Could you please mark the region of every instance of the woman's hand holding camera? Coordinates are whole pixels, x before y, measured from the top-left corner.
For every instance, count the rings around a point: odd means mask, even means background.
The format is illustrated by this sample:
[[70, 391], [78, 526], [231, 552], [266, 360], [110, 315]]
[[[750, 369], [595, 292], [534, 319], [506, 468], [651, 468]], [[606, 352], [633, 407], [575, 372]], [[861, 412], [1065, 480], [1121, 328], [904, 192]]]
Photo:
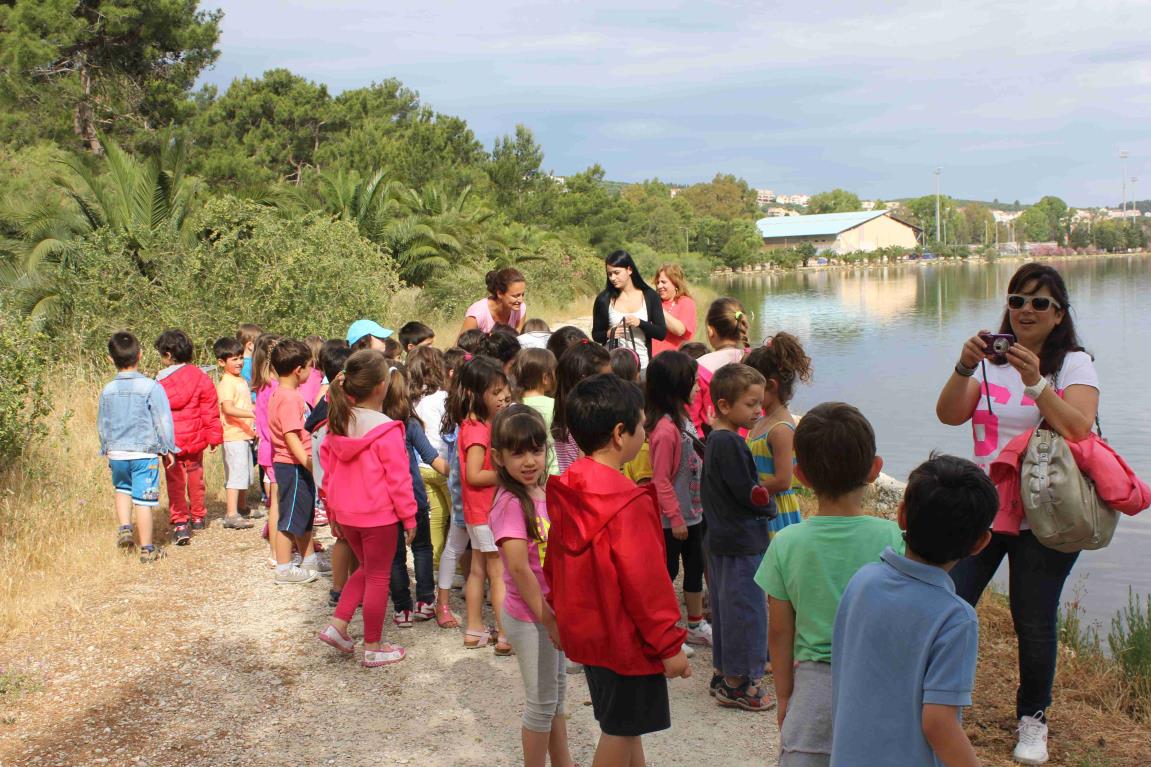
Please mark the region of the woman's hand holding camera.
[[1030, 350], [1019, 344], [1014, 344], [1006, 351], [1007, 362], [1018, 371], [1025, 386], [1030, 387], [1035, 386], [1041, 378], [1039, 357]]
[[972, 337], [965, 342], [962, 348], [959, 365], [967, 369], [974, 369], [986, 357], [986, 343], [981, 337], [989, 332], [985, 330], [981, 330], [978, 334]]

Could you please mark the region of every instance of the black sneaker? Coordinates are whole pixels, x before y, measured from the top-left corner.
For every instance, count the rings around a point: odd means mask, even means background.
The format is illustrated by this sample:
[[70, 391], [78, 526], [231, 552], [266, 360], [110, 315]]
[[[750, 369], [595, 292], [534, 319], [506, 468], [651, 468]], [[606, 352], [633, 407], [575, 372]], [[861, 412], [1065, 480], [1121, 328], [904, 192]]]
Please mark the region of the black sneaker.
[[205, 530], [205, 521], [202, 519], [196, 519], [191, 521], [190, 528], [192, 532], [199, 532]]
[[178, 546], [184, 546], [190, 544], [190, 534], [188, 524], [184, 523], [173, 526], [172, 531], [173, 543]]

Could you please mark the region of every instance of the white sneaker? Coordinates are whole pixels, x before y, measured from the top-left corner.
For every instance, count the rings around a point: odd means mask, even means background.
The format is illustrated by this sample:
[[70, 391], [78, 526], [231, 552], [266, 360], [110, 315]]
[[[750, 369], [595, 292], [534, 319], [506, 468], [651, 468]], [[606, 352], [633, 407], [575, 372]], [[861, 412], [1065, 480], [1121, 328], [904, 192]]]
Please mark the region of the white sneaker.
[[1018, 735], [1018, 741], [1013, 753], [1013, 757], [1016, 762], [1027, 765], [1042, 765], [1048, 761], [1047, 741], [1048, 737], [1048, 727], [1040, 717], [1043, 713], [1039, 711], [1035, 717], [1023, 717], [1019, 720]]
[[566, 673], [570, 675], [582, 673], [584, 668], [582, 664], [573, 661], [567, 658], [566, 663]]
[[305, 584], [310, 583], [316, 580], [318, 576], [315, 571], [303, 569], [297, 566], [293, 565], [285, 571], [277, 571], [274, 582], [278, 585], [286, 585]]
[[690, 645], [685, 642], [681, 648], [685, 654], [687, 658], [691, 658], [695, 656], [695, 651]]
[[333, 571], [329, 559], [323, 556], [324, 552], [315, 553], [303, 559], [298, 566], [302, 569], [311, 570], [321, 574], [329, 574]]
[[688, 625], [686, 642], [691, 645], [708, 646], [712, 646], [712, 628], [706, 620], [701, 620], [696, 628], [692, 628]]

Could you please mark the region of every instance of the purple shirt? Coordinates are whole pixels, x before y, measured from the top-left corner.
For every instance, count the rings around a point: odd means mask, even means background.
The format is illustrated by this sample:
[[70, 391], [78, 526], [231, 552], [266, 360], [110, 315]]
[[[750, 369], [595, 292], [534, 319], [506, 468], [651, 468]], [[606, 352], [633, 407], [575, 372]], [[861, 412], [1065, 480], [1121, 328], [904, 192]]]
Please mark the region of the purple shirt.
[[[535, 499], [536, 526], [544, 541], [533, 541], [528, 534], [521, 503], [513, 494], [501, 488], [494, 499], [488, 523], [496, 543], [509, 539], [519, 539], [528, 541], [528, 557], [529, 565], [539, 584], [541, 593], [545, 600], [549, 592], [542, 565], [546, 557], [547, 535], [550, 525], [545, 498]], [[516, 620], [538, 623], [538, 619], [520, 594], [505, 559], [503, 579], [507, 588], [503, 609]], [[502, 560], [504, 556], [501, 548], [500, 553]]]

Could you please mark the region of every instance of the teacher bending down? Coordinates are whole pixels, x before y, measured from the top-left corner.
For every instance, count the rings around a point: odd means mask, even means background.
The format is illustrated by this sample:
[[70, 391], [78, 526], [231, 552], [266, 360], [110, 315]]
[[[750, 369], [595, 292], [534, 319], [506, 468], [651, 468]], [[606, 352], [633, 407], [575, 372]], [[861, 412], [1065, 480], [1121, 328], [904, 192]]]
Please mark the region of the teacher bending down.
[[607, 282], [605, 288], [596, 298], [593, 310], [592, 339], [599, 343], [633, 349], [639, 358], [640, 369], [645, 370], [652, 355], [652, 341], [666, 338], [667, 329], [660, 297], [643, 279], [630, 254], [623, 250], [616, 250], [605, 259]]
[[507, 267], [502, 269], [490, 271], [485, 275], [488, 297], [477, 301], [468, 308], [460, 333], [476, 328], [488, 334], [496, 324], [504, 324], [515, 328], [518, 333], [522, 333], [527, 311], [525, 302], [526, 282], [522, 273], [513, 267]]
[[[1099, 404], [1099, 383], [1093, 362], [1078, 341], [1063, 277], [1051, 266], [1031, 263], [1021, 267], [1010, 280], [1005, 311], [998, 334], [1013, 334], [1015, 341], [1000, 359], [990, 352], [985, 330], [965, 342], [958, 361], [937, 402], [937, 416], [947, 425], [973, 424], [974, 460], [986, 470], [1012, 440], [1037, 428], [1042, 420], [1071, 443], [1089, 436]], [[1051, 703], [1057, 656], [1057, 615], [1063, 586], [1079, 554], [1050, 550], [1036, 539], [1025, 520], [1014, 519], [1002, 507], [994, 522], [992, 540], [980, 554], [959, 561], [951, 572], [958, 595], [974, 606], [1005, 556], [1009, 562], [1009, 603], [1018, 642], [1020, 682], [1015, 700], [1019, 739], [1014, 752], [1015, 761], [1040, 765], [1048, 759], [1046, 710]]]

